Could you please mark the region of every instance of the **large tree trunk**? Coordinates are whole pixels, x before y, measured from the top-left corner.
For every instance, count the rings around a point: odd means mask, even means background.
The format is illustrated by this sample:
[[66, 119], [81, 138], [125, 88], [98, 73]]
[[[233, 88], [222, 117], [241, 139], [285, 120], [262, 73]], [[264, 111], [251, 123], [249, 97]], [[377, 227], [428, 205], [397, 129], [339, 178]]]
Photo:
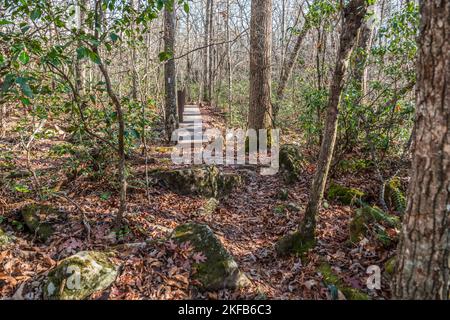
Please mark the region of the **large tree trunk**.
[[315, 241], [315, 237], [316, 217], [323, 194], [333, 153], [337, 133], [338, 115], [341, 94], [344, 83], [344, 77], [352, 49], [356, 41], [357, 35], [367, 11], [367, 5], [366, 0], [351, 0], [347, 6], [343, 9], [343, 24], [340, 37], [340, 45], [332, 82], [330, 89], [329, 99], [327, 107], [327, 114], [321, 147], [315, 175], [312, 184], [310, 198], [306, 210], [304, 220], [299, 227], [299, 231], [287, 237], [281, 239], [277, 247], [277, 251], [282, 254], [289, 253], [294, 251], [299, 252], [305, 251], [313, 246]]
[[408, 192], [408, 202], [399, 245], [396, 272], [393, 288], [393, 297], [404, 299], [449, 299], [449, 274], [450, 226], [449, 222], [450, 202], [450, 40], [450, 2], [447, 0], [421, 1], [421, 30], [417, 68], [416, 115], [411, 176]]
[[270, 127], [272, 115], [271, 98], [271, 77], [272, 23], [272, 0], [252, 0], [251, 5], [250, 42], [250, 97], [248, 121], [248, 127], [256, 130]]
[[[172, 133], [177, 127], [178, 123], [177, 118], [176, 91], [176, 78], [175, 61], [172, 56], [164, 65], [165, 89], [165, 127], [167, 138], [170, 141]], [[164, 48], [165, 52], [170, 53], [174, 56], [175, 36], [175, 8], [166, 8], [164, 10]]]

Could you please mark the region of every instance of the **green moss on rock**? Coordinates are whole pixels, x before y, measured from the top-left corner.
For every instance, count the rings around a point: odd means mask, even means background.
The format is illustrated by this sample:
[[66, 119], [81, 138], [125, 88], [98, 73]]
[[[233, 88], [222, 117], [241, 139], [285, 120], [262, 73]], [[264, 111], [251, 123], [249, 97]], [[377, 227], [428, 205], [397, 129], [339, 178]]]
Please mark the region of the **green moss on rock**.
[[233, 289], [245, 286], [249, 283], [248, 278], [239, 269], [237, 264], [229, 252], [223, 246], [213, 232], [207, 225], [193, 223], [189, 223], [178, 226], [174, 231], [171, 238], [180, 243], [189, 241], [194, 247], [196, 252], [200, 252], [204, 254], [206, 258], [205, 262], [194, 263], [194, 268], [195, 272], [193, 275], [201, 284], [201, 288], [205, 290], [217, 290], [225, 288]]
[[24, 221], [29, 231], [36, 235], [40, 240], [44, 242], [48, 240], [52, 236], [54, 232], [53, 228], [51, 224], [44, 221], [47, 217], [57, 212], [58, 211], [49, 206], [36, 204], [31, 204], [26, 206], [21, 210], [21, 214]]
[[305, 164], [305, 161], [301, 154], [300, 149], [298, 146], [291, 144], [285, 144], [280, 147], [279, 156], [279, 161], [280, 169], [284, 179], [288, 183], [292, 183], [296, 181], [300, 176]]
[[0, 228], [0, 247], [5, 246], [11, 242], [11, 238]]
[[324, 283], [328, 286], [334, 286], [340, 291], [341, 291], [347, 300], [368, 300], [371, 298], [367, 294], [359, 290], [345, 285], [338, 275], [334, 272], [329, 264], [325, 262], [320, 264], [318, 269], [321, 274], [323, 278]]
[[118, 274], [118, 267], [111, 262], [110, 257], [107, 253], [92, 251], [82, 251], [61, 261], [48, 275], [44, 288], [44, 299], [49, 300], [82, 300], [87, 298], [95, 292], [103, 290], [110, 286], [115, 280]]
[[332, 201], [336, 201], [346, 205], [360, 204], [365, 197], [365, 193], [358, 189], [345, 187], [334, 183], [331, 183], [328, 190], [327, 196], [328, 200]]
[[203, 167], [198, 167], [182, 169], [168, 170], [157, 170], [151, 174], [173, 191], [185, 195], [196, 195], [208, 197], [216, 197], [229, 194], [236, 186], [241, 184], [242, 181], [240, 176], [229, 173], [225, 173], [221, 174], [218, 168], [214, 166], [207, 166]]
[[299, 231], [293, 233], [281, 238], [275, 245], [275, 249], [278, 255], [282, 256], [294, 254], [302, 256], [315, 246], [315, 240], [304, 237]]

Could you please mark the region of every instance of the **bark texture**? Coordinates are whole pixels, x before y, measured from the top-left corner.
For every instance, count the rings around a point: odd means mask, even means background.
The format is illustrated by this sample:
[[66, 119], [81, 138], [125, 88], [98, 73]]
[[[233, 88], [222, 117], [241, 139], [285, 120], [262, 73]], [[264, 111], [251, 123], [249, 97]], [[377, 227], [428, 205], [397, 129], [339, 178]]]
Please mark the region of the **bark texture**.
[[394, 298], [407, 299], [449, 299], [449, 258], [450, 236], [449, 220], [450, 202], [450, 99], [450, 2], [447, 0], [421, 1], [421, 29], [417, 69], [416, 114], [411, 177], [408, 192], [408, 201], [399, 245], [396, 272], [393, 285]]
[[250, 42], [250, 99], [248, 121], [248, 127], [257, 130], [271, 127], [272, 110], [271, 101], [271, 62], [272, 40], [272, 0], [252, 0], [251, 5]]
[[[172, 57], [164, 64], [165, 84], [165, 129], [168, 140], [170, 141], [172, 133], [176, 128], [178, 124], [177, 116], [176, 93], [176, 78], [175, 61]], [[164, 48], [165, 52], [170, 53], [174, 56], [175, 36], [175, 13], [174, 9], [166, 8], [164, 11]]]

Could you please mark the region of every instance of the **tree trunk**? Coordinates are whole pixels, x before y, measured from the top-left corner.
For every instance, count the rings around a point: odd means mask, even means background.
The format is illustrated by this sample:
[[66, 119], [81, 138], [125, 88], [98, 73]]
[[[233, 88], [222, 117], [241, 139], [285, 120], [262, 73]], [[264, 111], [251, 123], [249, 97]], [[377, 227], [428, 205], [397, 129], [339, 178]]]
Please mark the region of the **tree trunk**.
[[210, 81], [209, 80], [209, 67], [208, 69], [209, 63], [210, 50], [209, 35], [210, 37], [209, 28], [211, 23], [209, 19], [210, 19], [210, 14], [211, 4], [212, 0], [206, 0], [205, 24], [204, 42], [205, 50], [204, 48], [203, 65], [203, 101], [210, 101], [209, 92], [210, 92], [209, 85]]
[[[83, 68], [81, 59], [79, 59], [76, 55], [75, 60], [74, 68], [75, 82], [76, 90], [80, 93], [82, 93], [83, 87], [83, 83], [84, 79], [83, 74]], [[86, 8], [86, 0], [79, 0], [77, 1], [76, 10], [76, 25], [78, 32], [81, 32], [83, 27]], [[82, 46], [82, 41], [78, 41], [78, 47]]]
[[284, 94], [288, 80], [289, 81], [294, 65], [297, 60], [302, 43], [305, 36], [309, 28], [303, 27], [300, 33], [297, 37], [295, 45], [291, 54], [288, 60], [283, 60], [283, 64], [280, 76], [279, 83], [277, 88], [275, 102], [273, 110], [273, 117], [275, 121], [280, 107], [280, 104], [284, 98]]
[[272, 13], [272, 0], [252, 0], [251, 5], [250, 42], [250, 99], [248, 121], [248, 127], [257, 130], [271, 127], [272, 110], [271, 103], [271, 75]]
[[450, 44], [450, 2], [443, 0], [421, 2], [421, 30], [417, 68], [416, 114], [411, 177], [408, 192], [408, 201], [398, 251], [398, 256], [393, 288], [393, 297], [404, 299], [449, 299], [449, 262], [450, 226], [449, 222], [450, 202]]
[[175, 12], [174, 8], [166, 8], [164, 10], [164, 51], [172, 54], [172, 58], [167, 61], [164, 66], [165, 88], [165, 127], [167, 138], [170, 141], [173, 132], [177, 127], [178, 123], [177, 116], [176, 93], [176, 79], [175, 60], [173, 60], [175, 40]]
[[215, 48], [211, 47], [213, 35], [213, 16], [214, 0], [210, 0], [209, 3], [210, 6], [209, 11], [209, 15], [208, 20], [209, 24], [208, 35], [208, 42], [210, 47], [209, 50], [209, 60], [208, 65], [209, 63], [208, 70], [209, 73], [208, 78], [208, 99], [211, 103], [212, 104], [213, 95], [214, 77], [214, 68]]
[[226, 30], [227, 52], [227, 78], [228, 89], [227, 93], [228, 107], [228, 123], [231, 127], [232, 115], [232, 74], [231, 57], [231, 53], [230, 30], [230, 0], [227, 0], [226, 7]]
[[352, 49], [356, 41], [357, 35], [367, 11], [367, 5], [366, 0], [351, 0], [347, 6], [343, 9], [343, 24], [340, 37], [340, 45], [328, 101], [326, 119], [321, 147], [315, 175], [312, 183], [309, 202], [306, 209], [304, 221], [300, 224], [298, 232], [281, 239], [277, 245], [277, 250], [280, 254], [293, 253], [291, 252], [303, 253], [313, 246], [315, 242], [316, 217], [323, 194], [333, 153], [337, 133], [338, 113], [341, 95], [344, 83], [344, 77]]

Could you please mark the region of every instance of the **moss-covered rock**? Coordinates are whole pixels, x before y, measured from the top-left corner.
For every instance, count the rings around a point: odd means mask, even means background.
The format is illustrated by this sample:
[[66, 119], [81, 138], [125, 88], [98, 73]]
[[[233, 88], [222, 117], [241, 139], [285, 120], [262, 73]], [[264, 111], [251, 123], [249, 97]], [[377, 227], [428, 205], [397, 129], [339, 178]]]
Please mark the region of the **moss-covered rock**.
[[199, 210], [197, 213], [200, 215], [205, 216], [212, 215], [218, 206], [219, 205], [219, 201], [217, 199], [213, 198], [209, 198], [205, 203]]
[[0, 247], [1, 247], [5, 246], [11, 242], [11, 238], [0, 228]]
[[280, 170], [282, 174], [284, 179], [287, 183], [291, 183], [296, 181], [300, 176], [305, 164], [305, 160], [302, 156], [299, 147], [295, 145], [291, 144], [285, 144], [280, 147], [279, 156], [279, 160]]
[[396, 216], [390, 215], [386, 213], [376, 206], [371, 206], [365, 205], [361, 208], [357, 209], [350, 223], [350, 240], [352, 243], [356, 243], [360, 241], [367, 233], [369, 229], [370, 225], [375, 224], [373, 229], [376, 234], [377, 238], [383, 245], [388, 246], [392, 243], [392, 240], [386, 232], [382, 225], [386, 225], [393, 228], [400, 228], [400, 219]]
[[217, 188], [219, 193], [225, 195], [230, 194], [235, 187], [242, 185], [243, 181], [242, 177], [239, 175], [232, 173], [222, 173], [218, 176], [217, 183]]
[[345, 187], [334, 183], [331, 183], [328, 190], [327, 196], [328, 200], [332, 201], [336, 201], [341, 203], [345, 205], [361, 204], [365, 196], [365, 193], [358, 189]]
[[30, 204], [21, 209], [21, 214], [23, 219], [28, 229], [42, 241], [44, 242], [48, 240], [52, 236], [54, 232], [52, 225], [46, 221], [49, 216], [57, 214], [57, 210], [51, 207], [46, 205], [34, 204]]
[[203, 167], [199, 167], [182, 169], [169, 170], [171, 169], [161, 169], [152, 173], [152, 175], [173, 191], [185, 195], [197, 195], [209, 197], [216, 197], [229, 194], [236, 186], [240, 185], [242, 181], [240, 176], [230, 173], [221, 173], [217, 167], [213, 166], [207, 166]]
[[61, 261], [48, 275], [47, 279], [44, 286], [44, 299], [51, 300], [82, 300], [87, 298], [95, 292], [103, 290], [110, 286], [115, 280], [118, 274], [118, 268], [111, 260], [109, 254], [95, 251], [82, 251]]
[[323, 278], [324, 283], [328, 286], [333, 286], [337, 288], [344, 295], [347, 300], [368, 300], [371, 298], [367, 294], [359, 290], [346, 285], [343, 282], [338, 275], [334, 272], [329, 264], [325, 262], [322, 262], [318, 269]]
[[217, 290], [225, 288], [233, 289], [245, 286], [249, 283], [248, 278], [239, 269], [237, 264], [231, 254], [226, 250], [210, 228], [206, 225], [193, 223], [189, 223], [178, 226], [174, 231], [171, 238], [178, 242], [184, 242], [188, 241], [194, 246], [195, 251], [203, 253], [206, 258], [205, 262], [194, 263], [194, 272], [193, 276], [200, 281], [202, 290]]
[[298, 231], [283, 237], [275, 244], [275, 250], [278, 255], [282, 256], [289, 255], [293, 254], [302, 256], [315, 246], [315, 240], [305, 237]]
[[389, 180], [385, 187], [385, 199], [389, 208], [401, 214], [405, 213], [406, 205], [406, 198], [400, 188], [400, 180], [396, 177]]

